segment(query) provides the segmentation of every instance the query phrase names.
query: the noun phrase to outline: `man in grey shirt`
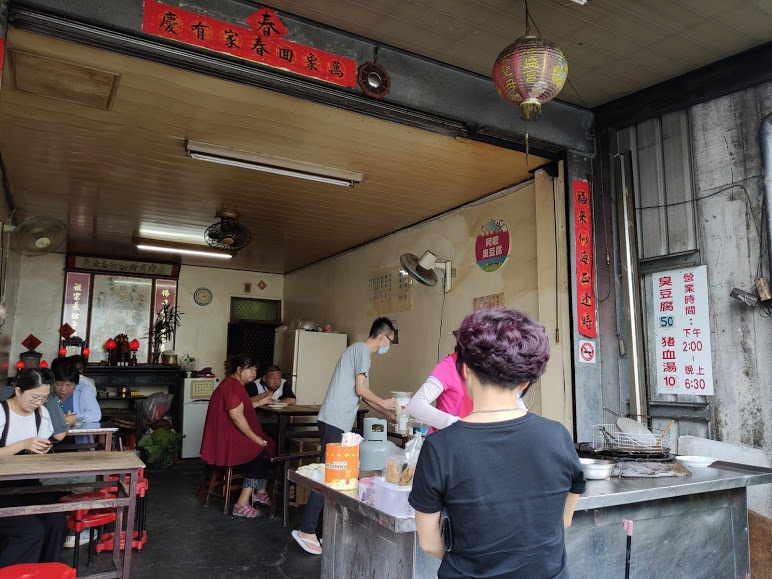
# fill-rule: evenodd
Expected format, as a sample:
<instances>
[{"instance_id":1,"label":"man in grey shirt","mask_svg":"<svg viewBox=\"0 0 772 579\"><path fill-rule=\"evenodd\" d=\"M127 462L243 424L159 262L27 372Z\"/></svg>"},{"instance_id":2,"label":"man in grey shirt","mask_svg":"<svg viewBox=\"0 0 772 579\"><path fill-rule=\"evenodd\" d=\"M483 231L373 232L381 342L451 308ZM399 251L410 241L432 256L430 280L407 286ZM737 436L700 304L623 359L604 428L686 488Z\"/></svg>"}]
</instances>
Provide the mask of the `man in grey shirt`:
<instances>
[{"instance_id":1,"label":"man in grey shirt","mask_svg":"<svg viewBox=\"0 0 772 579\"><path fill-rule=\"evenodd\" d=\"M385 354L395 337L395 330L389 318L380 317L373 322L369 336L364 342L354 343L345 350L337 364L318 416L318 425L321 441L321 462L325 462L325 452L327 443L341 443L343 433L352 430L361 399L374 409L393 419L396 402L394 398L386 400L379 397L369 389L369 370L372 353ZM324 500L318 493L312 493L307 504L299 531L293 531L292 535L303 549L312 554L321 554L322 550L316 535L319 516L323 508Z\"/></svg>"}]
</instances>

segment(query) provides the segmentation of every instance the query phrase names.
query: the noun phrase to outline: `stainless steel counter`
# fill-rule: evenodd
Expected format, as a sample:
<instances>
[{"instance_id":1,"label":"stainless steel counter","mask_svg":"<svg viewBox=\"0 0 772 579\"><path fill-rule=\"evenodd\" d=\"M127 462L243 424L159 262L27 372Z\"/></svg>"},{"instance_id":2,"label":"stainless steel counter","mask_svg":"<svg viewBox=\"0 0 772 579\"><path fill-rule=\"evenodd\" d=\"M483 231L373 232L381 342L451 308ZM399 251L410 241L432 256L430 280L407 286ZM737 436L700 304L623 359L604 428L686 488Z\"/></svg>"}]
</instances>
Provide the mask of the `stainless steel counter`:
<instances>
[{"instance_id":1,"label":"stainless steel counter","mask_svg":"<svg viewBox=\"0 0 772 579\"><path fill-rule=\"evenodd\" d=\"M670 498L701 493L720 491L762 484L772 483L772 469L722 462L715 462L709 467L691 468L693 475L684 477L650 478L613 478L601 481L593 480L587 481L587 490L578 500L577 511Z\"/></svg>"},{"instance_id":2,"label":"stainless steel counter","mask_svg":"<svg viewBox=\"0 0 772 579\"><path fill-rule=\"evenodd\" d=\"M626 538L621 519L634 520L630 577L634 579L711 577L744 577L750 573L747 519L746 486L772 483L772 469L718 462L709 467L692 469L692 476L673 478L610 479L602 481L588 481L587 490L579 499L573 524L566 532L566 547L571 577L600 579L624 576ZM325 499L323 578L378 576L385 579L420 578L434 579L440 562L418 548L414 519L393 517L357 500L357 493L338 491L290 471L290 479L323 495Z\"/></svg>"}]
</instances>

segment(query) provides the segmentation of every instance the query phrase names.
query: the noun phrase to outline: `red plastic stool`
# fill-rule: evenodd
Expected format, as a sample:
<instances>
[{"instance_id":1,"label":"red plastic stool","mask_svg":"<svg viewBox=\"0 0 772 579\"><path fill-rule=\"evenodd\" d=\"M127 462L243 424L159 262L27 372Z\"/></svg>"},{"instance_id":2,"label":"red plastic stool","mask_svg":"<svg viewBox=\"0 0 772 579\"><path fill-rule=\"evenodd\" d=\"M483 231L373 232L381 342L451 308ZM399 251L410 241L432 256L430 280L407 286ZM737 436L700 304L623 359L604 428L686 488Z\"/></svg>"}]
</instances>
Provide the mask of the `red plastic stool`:
<instances>
[{"instance_id":1,"label":"red plastic stool","mask_svg":"<svg viewBox=\"0 0 772 579\"><path fill-rule=\"evenodd\" d=\"M146 493L149 487L149 483L147 479L143 477L143 469L139 469L139 473L140 477L137 483L137 512L136 519L137 529L133 532L132 543L132 548L141 551L147 540L147 533L145 528L147 517L147 506ZM104 533L101 540L97 544L95 548L96 552L109 551L113 550L113 543L114 533ZM122 531L120 548L122 551L125 547L125 531ZM117 487L108 487L102 492L117 492ZM111 475L104 480L118 480L118 475ZM126 478L126 484L130 484L128 475Z\"/></svg>"},{"instance_id":2,"label":"red plastic stool","mask_svg":"<svg viewBox=\"0 0 772 579\"><path fill-rule=\"evenodd\" d=\"M82 513L82 511L77 511L74 513L68 513L67 518L67 527L75 531L76 539L76 544L74 550L73 566L77 571L79 556L79 536L81 531L85 529L89 529L89 538L88 565L90 568L93 564L94 544L94 531L97 531L98 542L101 538L101 528L106 524L111 523L116 521L116 510L108 508L106 509L95 509L87 511L82 515L76 517L76 513Z\"/></svg>"},{"instance_id":3,"label":"red plastic stool","mask_svg":"<svg viewBox=\"0 0 772 579\"><path fill-rule=\"evenodd\" d=\"M61 563L39 563L37 564L20 564L14 565L0 569L0 579L76 579L76 570Z\"/></svg>"}]
</instances>

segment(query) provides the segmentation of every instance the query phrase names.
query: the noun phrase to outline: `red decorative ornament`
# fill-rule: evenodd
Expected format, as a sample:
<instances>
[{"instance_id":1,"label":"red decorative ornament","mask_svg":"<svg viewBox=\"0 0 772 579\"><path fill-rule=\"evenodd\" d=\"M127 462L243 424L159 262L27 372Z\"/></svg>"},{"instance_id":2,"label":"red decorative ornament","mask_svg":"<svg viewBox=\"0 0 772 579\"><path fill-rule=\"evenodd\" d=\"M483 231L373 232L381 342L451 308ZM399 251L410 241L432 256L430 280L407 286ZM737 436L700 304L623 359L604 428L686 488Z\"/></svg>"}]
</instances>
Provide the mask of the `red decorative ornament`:
<instances>
[{"instance_id":1,"label":"red decorative ornament","mask_svg":"<svg viewBox=\"0 0 772 579\"><path fill-rule=\"evenodd\" d=\"M21 342L28 350L33 351L37 346L41 344L41 341L33 335L31 334Z\"/></svg>"},{"instance_id":2,"label":"red decorative ornament","mask_svg":"<svg viewBox=\"0 0 772 579\"><path fill-rule=\"evenodd\" d=\"M41 361L39 364L39 367L42 368L48 368L49 366L47 362L48 361L42 360Z\"/></svg>"},{"instance_id":3,"label":"red decorative ornament","mask_svg":"<svg viewBox=\"0 0 772 579\"><path fill-rule=\"evenodd\" d=\"M134 351L138 350L140 348L140 344L138 340L137 339L133 339L130 344L130 349Z\"/></svg>"},{"instance_id":4,"label":"red decorative ornament","mask_svg":"<svg viewBox=\"0 0 772 579\"><path fill-rule=\"evenodd\" d=\"M25 363L22 361L20 360L16 362L15 367L18 370L20 370L24 368L25 367Z\"/></svg>"},{"instance_id":5,"label":"red decorative ornament","mask_svg":"<svg viewBox=\"0 0 772 579\"><path fill-rule=\"evenodd\" d=\"M111 338L106 341L104 346L106 350L111 350L115 349L117 345L114 339Z\"/></svg>"},{"instance_id":6,"label":"red decorative ornament","mask_svg":"<svg viewBox=\"0 0 772 579\"><path fill-rule=\"evenodd\" d=\"M60 327L59 332L60 336L66 340L70 338L76 332L69 324L65 323Z\"/></svg>"},{"instance_id":7,"label":"red decorative ornament","mask_svg":"<svg viewBox=\"0 0 772 579\"><path fill-rule=\"evenodd\" d=\"M91 353L89 348L85 348L82 350L82 354L87 357L91 354L89 353Z\"/></svg>"},{"instance_id":8,"label":"red decorative ornament","mask_svg":"<svg viewBox=\"0 0 772 579\"><path fill-rule=\"evenodd\" d=\"M539 120L541 113L541 105L555 98L562 88L566 80L568 71L567 60L563 52L553 43L536 36L527 35L518 39L500 53L494 65L492 75L494 84L502 99L520 107L520 115L523 120Z\"/></svg>"},{"instance_id":9,"label":"red decorative ornament","mask_svg":"<svg viewBox=\"0 0 772 579\"><path fill-rule=\"evenodd\" d=\"M62 357L66 356L67 352L66 348L65 347L61 347L58 352L60 357Z\"/></svg>"}]
</instances>

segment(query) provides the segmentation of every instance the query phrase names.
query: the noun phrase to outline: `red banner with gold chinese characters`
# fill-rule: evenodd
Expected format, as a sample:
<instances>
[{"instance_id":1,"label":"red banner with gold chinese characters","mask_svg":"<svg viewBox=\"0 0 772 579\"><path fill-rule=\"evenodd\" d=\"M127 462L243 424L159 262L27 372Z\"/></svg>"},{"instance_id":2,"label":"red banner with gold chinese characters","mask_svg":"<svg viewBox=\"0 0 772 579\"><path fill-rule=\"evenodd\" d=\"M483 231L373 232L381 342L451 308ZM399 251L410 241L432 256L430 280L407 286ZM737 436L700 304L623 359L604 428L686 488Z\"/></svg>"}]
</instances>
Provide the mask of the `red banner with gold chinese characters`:
<instances>
[{"instance_id":1,"label":"red banner with gold chinese characters","mask_svg":"<svg viewBox=\"0 0 772 579\"><path fill-rule=\"evenodd\" d=\"M190 45L197 46L339 85L354 88L356 84L357 69L355 61L281 39L287 30L273 11L265 7L245 19L250 28L239 27L210 17L197 14L151 0L144 0L143 32L177 41Z\"/></svg>"},{"instance_id":2,"label":"red banner with gold chinese characters","mask_svg":"<svg viewBox=\"0 0 772 579\"><path fill-rule=\"evenodd\" d=\"M0 38L0 80L2 79L2 75L4 58L4 54L6 39L4 38Z\"/></svg>"},{"instance_id":3,"label":"red banner with gold chinese characters","mask_svg":"<svg viewBox=\"0 0 772 579\"><path fill-rule=\"evenodd\" d=\"M577 307L578 333L584 337L597 338L596 319L596 308L594 292L593 233L590 185L587 181L579 180L573 180L574 229L577 281Z\"/></svg>"}]
</instances>

